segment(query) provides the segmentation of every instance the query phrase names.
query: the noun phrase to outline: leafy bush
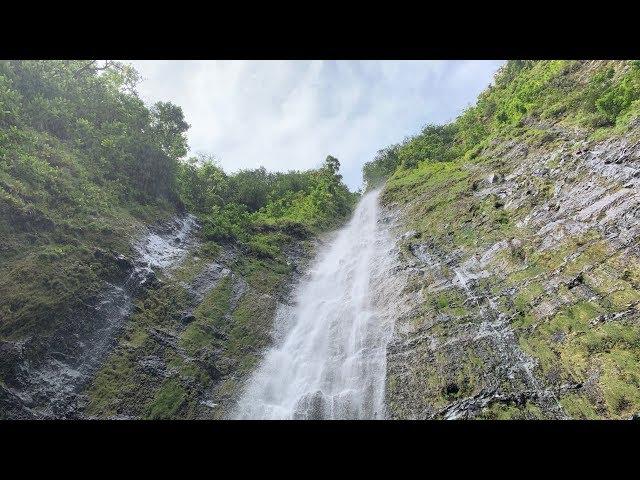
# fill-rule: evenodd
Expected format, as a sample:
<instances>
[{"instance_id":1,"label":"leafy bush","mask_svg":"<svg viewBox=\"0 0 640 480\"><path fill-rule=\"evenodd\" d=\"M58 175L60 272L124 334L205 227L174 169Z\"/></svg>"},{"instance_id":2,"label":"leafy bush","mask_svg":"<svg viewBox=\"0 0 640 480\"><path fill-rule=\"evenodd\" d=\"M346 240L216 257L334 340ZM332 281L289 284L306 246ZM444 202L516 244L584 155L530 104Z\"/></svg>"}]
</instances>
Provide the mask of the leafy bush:
<instances>
[{"instance_id":1,"label":"leafy bush","mask_svg":"<svg viewBox=\"0 0 640 480\"><path fill-rule=\"evenodd\" d=\"M415 168L419 162L424 161L432 162L437 161L449 161L456 157L458 152L454 147L453 141L457 132L457 124L450 124L445 126L431 125L427 125L420 134L404 144L399 148L398 155L401 165L405 168Z\"/></svg>"},{"instance_id":2,"label":"leafy bush","mask_svg":"<svg viewBox=\"0 0 640 480\"><path fill-rule=\"evenodd\" d=\"M634 101L640 99L640 68L635 63L626 74L622 76L619 82L614 83L609 80L607 87L601 95L595 102L597 110L605 115L613 124L618 117L629 108Z\"/></svg>"},{"instance_id":3,"label":"leafy bush","mask_svg":"<svg viewBox=\"0 0 640 480\"><path fill-rule=\"evenodd\" d=\"M218 242L240 241L245 239L248 225L249 225L249 215L245 205L233 203L229 203L221 207L216 205L212 205L208 213L203 216L203 233L206 239Z\"/></svg>"},{"instance_id":4,"label":"leafy bush","mask_svg":"<svg viewBox=\"0 0 640 480\"><path fill-rule=\"evenodd\" d=\"M374 188L391 176L400 163L398 152L400 145L394 145L383 149L379 150L373 160L364 164L362 171L363 171L363 179L367 188Z\"/></svg>"}]
</instances>

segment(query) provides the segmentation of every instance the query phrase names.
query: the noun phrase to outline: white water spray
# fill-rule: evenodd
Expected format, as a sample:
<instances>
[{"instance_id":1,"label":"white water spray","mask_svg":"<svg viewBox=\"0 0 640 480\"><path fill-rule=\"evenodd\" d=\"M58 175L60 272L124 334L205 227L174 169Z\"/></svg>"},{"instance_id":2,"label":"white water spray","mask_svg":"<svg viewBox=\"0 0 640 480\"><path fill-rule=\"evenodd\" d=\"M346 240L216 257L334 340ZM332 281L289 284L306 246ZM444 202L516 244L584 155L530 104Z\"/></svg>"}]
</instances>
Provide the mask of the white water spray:
<instances>
[{"instance_id":1,"label":"white water spray","mask_svg":"<svg viewBox=\"0 0 640 480\"><path fill-rule=\"evenodd\" d=\"M394 293L398 290L389 276L394 260L394 247L387 230L379 219L378 192L371 192L363 197L350 221L319 256L309 278L298 287L294 308L280 312L282 334L274 347L267 351L262 363L250 379L236 410L235 417L249 419L357 419L384 418L384 392L386 369L386 347L393 330Z\"/></svg>"}]
</instances>

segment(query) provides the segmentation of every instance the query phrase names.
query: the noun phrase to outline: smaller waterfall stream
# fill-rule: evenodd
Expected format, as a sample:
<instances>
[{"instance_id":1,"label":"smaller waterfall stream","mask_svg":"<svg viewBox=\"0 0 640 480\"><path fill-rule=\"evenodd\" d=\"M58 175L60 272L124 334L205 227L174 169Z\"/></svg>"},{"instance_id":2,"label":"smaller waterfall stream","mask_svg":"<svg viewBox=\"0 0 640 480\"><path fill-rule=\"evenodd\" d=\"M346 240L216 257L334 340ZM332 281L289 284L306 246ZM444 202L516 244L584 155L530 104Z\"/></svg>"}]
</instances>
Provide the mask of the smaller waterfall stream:
<instances>
[{"instance_id":1,"label":"smaller waterfall stream","mask_svg":"<svg viewBox=\"0 0 640 480\"><path fill-rule=\"evenodd\" d=\"M192 233L197 224L195 217L188 214L167 223L162 232L150 231L132 246L137 254L130 263L130 271L127 277L116 283L105 283L104 289L92 305L87 305L86 309L71 313L58 331L53 334L43 350L39 364L34 366L28 358L20 361L14 387L4 387L11 396L8 416L16 418L76 418L81 415L85 399L82 392L115 344L117 336L133 309L133 299L137 291L157 272L168 274L170 269L182 261L194 240ZM3 400L0 396L0 409Z\"/></svg>"},{"instance_id":2,"label":"smaller waterfall stream","mask_svg":"<svg viewBox=\"0 0 640 480\"><path fill-rule=\"evenodd\" d=\"M283 331L252 376L237 407L235 417L249 419L357 419L384 418L384 391L386 371L386 347L393 331L393 294L397 286L389 279L394 260L394 245L386 228L379 218L378 191L365 194L357 207L351 220L319 256L308 278L298 288L294 307L279 314Z\"/></svg>"}]
</instances>

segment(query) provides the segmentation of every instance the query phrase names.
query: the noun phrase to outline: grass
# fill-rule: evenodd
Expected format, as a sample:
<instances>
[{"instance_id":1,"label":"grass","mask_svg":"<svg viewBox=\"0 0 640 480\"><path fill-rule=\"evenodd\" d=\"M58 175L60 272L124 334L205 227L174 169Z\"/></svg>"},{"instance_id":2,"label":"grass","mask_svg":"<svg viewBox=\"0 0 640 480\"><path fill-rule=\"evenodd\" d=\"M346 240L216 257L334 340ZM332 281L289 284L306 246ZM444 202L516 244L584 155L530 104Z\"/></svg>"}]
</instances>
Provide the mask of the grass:
<instances>
[{"instance_id":1,"label":"grass","mask_svg":"<svg viewBox=\"0 0 640 480\"><path fill-rule=\"evenodd\" d=\"M568 415L573 419L592 420L601 418L592 402L583 394L571 393L562 397L559 401L562 406Z\"/></svg>"},{"instance_id":2,"label":"grass","mask_svg":"<svg viewBox=\"0 0 640 480\"><path fill-rule=\"evenodd\" d=\"M166 381L157 391L152 401L146 406L145 413L145 418L150 419L167 419L175 417L178 411L185 401L187 395L185 389L178 379L173 378Z\"/></svg>"}]
</instances>

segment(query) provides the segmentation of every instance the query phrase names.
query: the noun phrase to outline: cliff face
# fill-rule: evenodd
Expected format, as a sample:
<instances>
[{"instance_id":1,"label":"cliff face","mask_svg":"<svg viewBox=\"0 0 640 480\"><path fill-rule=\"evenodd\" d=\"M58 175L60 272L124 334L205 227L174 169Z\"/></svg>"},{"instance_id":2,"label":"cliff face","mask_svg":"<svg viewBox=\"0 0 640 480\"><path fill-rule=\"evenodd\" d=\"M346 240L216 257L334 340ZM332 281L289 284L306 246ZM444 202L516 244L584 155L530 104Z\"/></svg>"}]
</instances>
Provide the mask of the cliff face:
<instances>
[{"instance_id":1,"label":"cliff face","mask_svg":"<svg viewBox=\"0 0 640 480\"><path fill-rule=\"evenodd\" d=\"M87 418L149 418L216 419L225 417L234 403L247 374L254 368L264 348L272 342L272 325L276 310L281 303L289 301L289 292L309 258L313 249L311 241L291 242L283 246L284 258L280 261L258 258L229 245L213 252L197 243L178 265L162 270L159 283L136 302L133 313L110 356L83 393L86 408L81 413Z\"/></svg>"},{"instance_id":2,"label":"cliff face","mask_svg":"<svg viewBox=\"0 0 640 480\"><path fill-rule=\"evenodd\" d=\"M640 87L640 62L560 62L509 62L493 86L480 96L478 104L449 126L429 128L403 146L390 148L364 169L372 180L389 177L381 196L383 221L396 233L398 262L386 284L394 293L376 298L396 317L393 338L387 349L386 410L391 419L454 418L629 418L640 414ZM55 114L45 123L21 116L16 105L14 118L0 120L0 127L22 125L23 133L13 128L0 141L0 418L224 418L229 414L244 383L274 338L274 316L306 269L317 242L298 221L311 216L325 229L347 214L349 202L323 202L352 196L340 185L336 158L305 180L296 173L282 186L311 182L315 188L284 196L264 210L244 241L211 241L208 236L239 230L240 210L214 208L201 216L203 226L168 202L170 193L156 194L163 180L142 185L122 183L140 177L129 173L116 182L110 177L136 165L105 157L105 178L95 182L92 160L113 152L110 129L95 130L95 145L69 147L86 136L86 121L67 132ZM157 142L155 138L129 140L122 158L135 158L140 141ZM128 188L148 196L134 201L124 194ZM71 99L89 98L84 90L67 92ZM28 112L48 112L41 104ZM24 65L11 67L24 76ZM49 82L58 77L36 74Z\"/></svg>"},{"instance_id":3,"label":"cliff face","mask_svg":"<svg viewBox=\"0 0 640 480\"><path fill-rule=\"evenodd\" d=\"M0 410L4 418L222 418L232 405L245 377L253 368L263 349L271 343L273 317L279 305L288 301L288 294L314 249L311 240L290 241L283 245L284 257L279 260L259 258L239 249L232 244L211 249L211 244L201 241L197 220L192 215L184 214L148 226L140 225L141 235L133 238L130 254L115 254L96 249L96 255L120 270L84 308L70 311L49 336L35 335L21 340L4 340L0 343L4 382L0 386Z\"/></svg>"},{"instance_id":4,"label":"cliff face","mask_svg":"<svg viewBox=\"0 0 640 480\"><path fill-rule=\"evenodd\" d=\"M405 294L410 302L411 310L396 321L394 338L387 352L387 403L390 418L629 418L640 413L640 250L638 244L640 212L640 118L603 130L580 127L557 116L524 115L515 134L497 135L474 154L456 161L426 162L412 170L398 172L388 181L383 198L386 208L399 214L401 225L398 231L403 271L409 276ZM563 76L563 81L574 89L584 88L603 65L584 61ZM625 65L614 65L624 72Z\"/></svg>"},{"instance_id":5,"label":"cliff face","mask_svg":"<svg viewBox=\"0 0 640 480\"><path fill-rule=\"evenodd\" d=\"M328 155L320 169L272 173L261 167L227 174L207 155L187 157L187 123L180 107L167 102L145 105L135 91L139 77L131 66L114 61L68 60L0 61L0 418L66 418L89 417L178 418L218 418L271 337L272 320L278 303L285 301L298 267L312 249L311 238L340 224L349 214L357 198L341 180L339 159Z\"/></svg>"}]
</instances>

